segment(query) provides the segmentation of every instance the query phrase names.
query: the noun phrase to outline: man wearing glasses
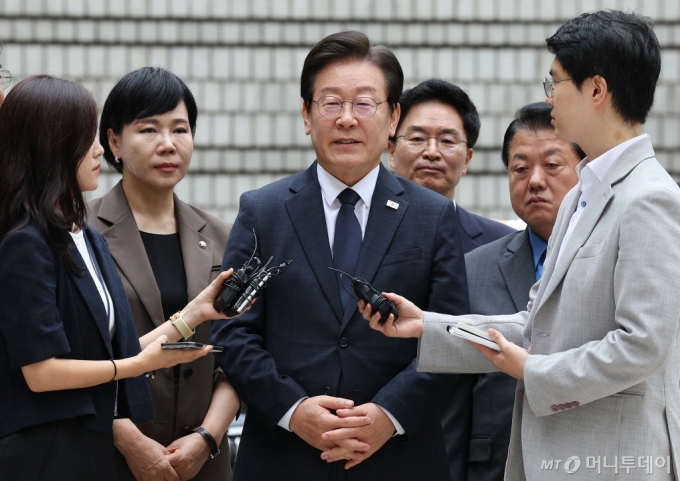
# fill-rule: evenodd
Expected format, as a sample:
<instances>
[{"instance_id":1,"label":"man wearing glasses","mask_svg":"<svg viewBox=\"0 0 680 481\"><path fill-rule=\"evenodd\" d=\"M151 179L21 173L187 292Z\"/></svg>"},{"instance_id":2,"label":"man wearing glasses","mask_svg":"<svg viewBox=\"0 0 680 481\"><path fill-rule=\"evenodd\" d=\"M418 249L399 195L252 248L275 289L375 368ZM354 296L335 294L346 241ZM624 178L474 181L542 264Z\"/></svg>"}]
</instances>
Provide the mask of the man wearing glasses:
<instances>
[{"instance_id":1,"label":"man wearing glasses","mask_svg":"<svg viewBox=\"0 0 680 481\"><path fill-rule=\"evenodd\" d=\"M12 77L10 72L8 70L4 70L0 63L0 107L4 101L5 95L5 91L10 85ZM0 55L3 49L3 44L0 40Z\"/></svg>"},{"instance_id":2,"label":"man wearing glasses","mask_svg":"<svg viewBox=\"0 0 680 481\"><path fill-rule=\"evenodd\" d=\"M588 156L577 165L579 183L563 198L548 245L542 278L532 287L527 309L516 314L492 316L475 315L458 317L423 312L402 298L387 294L399 307L399 320L380 326L375 318L370 325L392 337L420 337L418 369L427 372L490 372L498 370L518 379L505 479L533 481L580 479L678 480L680 467L680 286L678 282L680 223L680 190L655 157L650 137L642 129L652 105L661 67L660 47L650 19L635 14L609 10L582 15L561 26L547 41L548 50L555 56L544 84L556 137L579 145ZM499 351L451 335L449 327L462 322L480 329L498 344Z\"/></svg>"},{"instance_id":3,"label":"man wearing glasses","mask_svg":"<svg viewBox=\"0 0 680 481\"><path fill-rule=\"evenodd\" d=\"M500 223L468 212L455 202L455 189L462 176L466 174L480 130L480 119L475 105L460 87L440 79L429 79L408 90L404 91L400 100L401 114L395 136L390 138L387 146L391 165L396 174L441 194L453 202L463 246L465 253L514 232L512 228ZM470 440L472 405L471 394L476 377L472 375L463 375L456 386L446 394L440 406L443 429L452 479L464 479L468 461L474 462L485 456L488 448L477 440Z\"/></svg>"},{"instance_id":4,"label":"man wearing glasses","mask_svg":"<svg viewBox=\"0 0 680 481\"><path fill-rule=\"evenodd\" d=\"M474 154L474 147L480 131L480 120L476 107L465 92L457 86L440 79L429 79L411 89L404 91L400 100L401 114L395 137L391 137L387 146L391 165L396 174L441 194L453 201L464 247L465 253L513 232L512 228L505 225L468 212L455 202L455 189L461 178L466 173Z\"/></svg>"},{"instance_id":5,"label":"man wearing glasses","mask_svg":"<svg viewBox=\"0 0 680 481\"><path fill-rule=\"evenodd\" d=\"M376 480L450 480L438 406L442 394L458 381L458 376L416 373L416 340L395 343L371 330L359 313L351 284L329 266L371 282L377 290L405 291L420 307L458 314L469 312L463 252L452 201L390 173L380 163L389 136L396 133L404 74L394 54L384 46L372 46L364 33L342 32L322 39L307 55L301 76L302 114L305 131L311 138L317 159L307 170L242 196L239 211L224 255L223 269L240 266L252 255L254 230L258 240L257 256L265 261L272 256L276 264L291 258L292 264L271 280L250 311L232 322L212 324L212 341L226 348L217 360L249 408L234 473L234 480Z\"/></svg>"}]
</instances>

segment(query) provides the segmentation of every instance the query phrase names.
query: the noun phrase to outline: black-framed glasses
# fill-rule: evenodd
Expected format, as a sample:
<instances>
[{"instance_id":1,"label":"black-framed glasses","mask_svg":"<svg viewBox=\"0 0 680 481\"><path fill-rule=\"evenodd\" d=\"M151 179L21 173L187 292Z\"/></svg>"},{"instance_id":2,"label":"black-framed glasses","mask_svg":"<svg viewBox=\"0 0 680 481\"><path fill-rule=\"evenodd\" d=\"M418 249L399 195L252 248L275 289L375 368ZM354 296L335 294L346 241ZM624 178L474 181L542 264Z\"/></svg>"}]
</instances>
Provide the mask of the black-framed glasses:
<instances>
[{"instance_id":1,"label":"black-framed glasses","mask_svg":"<svg viewBox=\"0 0 680 481\"><path fill-rule=\"evenodd\" d=\"M544 86L544 90L546 97L551 98L552 98L554 93L555 87L553 86L557 83L566 81L571 80L571 78L559 80L555 80L549 79L546 77L544 77L543 86Z\"/></svg>"},{"instance_id":2,"label":"black-framed glasses","mask_svg":"<svg viewBox=\"0 0 680 481\"><path fill-rule=\"evenodd\" d=\"M407 149L414 153L421 153L428 147L430 139L435 139L436 146L442 155L448 156L454 154L458 149L460 144L463 143L467 145L467 142L459 139L455 136L450 134L445 134L438 137L429 137L419 132L413 132L407 134L395 137L395 140L401 138L402 138Z\"/></svg>"},{"instance_id":3,"label":"black-framed glasses","mask_svg":"<svg viewBox=\"0 0 680 481\"><path fill-rule=\"evenodd\" d=\"M386 102L388 100L378 102L370 97L358 97L352 101L346 100L344 101L334 96L325 96L313 101L317 106L320 115L325 118L337 118L341 113L345 103L350 103L354 116L360 119L368 119L374 116L377 110L378 106Z\"/></svg>"}]
</instances>

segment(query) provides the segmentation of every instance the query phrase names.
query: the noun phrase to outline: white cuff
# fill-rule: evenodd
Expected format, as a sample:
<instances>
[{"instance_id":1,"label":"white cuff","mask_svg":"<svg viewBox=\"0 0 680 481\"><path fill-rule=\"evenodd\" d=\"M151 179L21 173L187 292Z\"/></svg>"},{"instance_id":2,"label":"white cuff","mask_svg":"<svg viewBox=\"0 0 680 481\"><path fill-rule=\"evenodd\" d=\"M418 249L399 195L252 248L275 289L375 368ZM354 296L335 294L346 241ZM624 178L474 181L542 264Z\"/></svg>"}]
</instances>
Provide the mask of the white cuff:
<instances>
[{"instance_id":1,"label":"white cuff","mask_svg":"<svg viewBox=\"0 0 680 481\"><path fill-rule=\"evenodd\" d=\"M289 426L291 418L295 410L302 401L309 397L303 397L298 400L284 415L277 424L279 426L287 430L287 431L291 431Z\"/></svg>"},{"instance_id":2,"label":"white cuff","mask_svg":"<svg viewBox=\"0 0 680 481\"><path fill-rule=\"evenodd\" d=\"M393 424L396 430L395 434L392 437L405 434L405 431L401 425L396 419L388 410L381 406L376 404L382 411L386 414Z\"/></svg>"}]
</instances>

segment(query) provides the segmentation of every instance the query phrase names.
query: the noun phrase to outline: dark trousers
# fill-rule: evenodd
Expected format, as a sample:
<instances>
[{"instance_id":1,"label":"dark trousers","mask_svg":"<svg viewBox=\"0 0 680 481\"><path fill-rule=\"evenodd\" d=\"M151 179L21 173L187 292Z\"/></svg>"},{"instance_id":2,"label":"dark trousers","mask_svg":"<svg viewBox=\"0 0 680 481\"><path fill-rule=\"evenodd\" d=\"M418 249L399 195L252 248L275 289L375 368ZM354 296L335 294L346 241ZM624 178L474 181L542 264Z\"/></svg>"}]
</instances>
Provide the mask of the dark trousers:
<instances>
[{"instance_id":1,"label":"dark trousers","mask_svg":"<svg viewBox=\"0 0 680 481\"><path fill-rule=\"evenodd\" d=\"M115 481L116 475L112 432L104 433L86 430L78 419L71 419L50 422L26 428L0 439L0 481Z\"/></svg>"}]
</instances>

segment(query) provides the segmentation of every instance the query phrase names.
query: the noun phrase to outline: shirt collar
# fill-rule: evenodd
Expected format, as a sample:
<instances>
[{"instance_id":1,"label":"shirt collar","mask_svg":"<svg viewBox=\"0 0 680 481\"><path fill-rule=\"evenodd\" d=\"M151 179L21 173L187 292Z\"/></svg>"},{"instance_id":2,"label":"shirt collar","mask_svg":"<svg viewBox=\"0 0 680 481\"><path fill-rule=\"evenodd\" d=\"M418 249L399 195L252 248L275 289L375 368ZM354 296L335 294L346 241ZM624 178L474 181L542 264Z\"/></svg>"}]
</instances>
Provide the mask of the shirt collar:
<instances>
[{"instance_id":1,"label":"shirt collar","mask_svg":"<svg viewBox=\"0 0 680 481\"><path fill-rule=\"evenodd\" d=\"M317 175L323 197L328 206L331 206L341 192L345 190L348 186L333 176L327 171L317 162ZM370 208L371 201L376 185L379 172L380 163L351 188L360 196L367 208Z\"/></svg>"},{"instance_id":2,"label":"shirt collar","mask_svg":"<svg viewBox=\"0 0 680 481\"><path fill-rule=\"evenodd\" d=\"M645 133L628 140L614 147L593 160L583 159L576 168L580 178L582 170L587 166L595 175L600 182L604 179L605 176L612 166L620 156L629 146L648 136L649 135Z\"/></svg>"},{"instance_id":3,"label":"shirt collar","mask_svg":"<svg viewBox=\"0 0 680 481\"><path fill-rule=\"evenodd\" d=\"M539 263L541 257L546 250L548 245L547 242L542 239L536 234L528 227L527 228L530 238L530 242L532 249L533 255L534 269L536 269Z\"/></svg>"}]
</instances>

